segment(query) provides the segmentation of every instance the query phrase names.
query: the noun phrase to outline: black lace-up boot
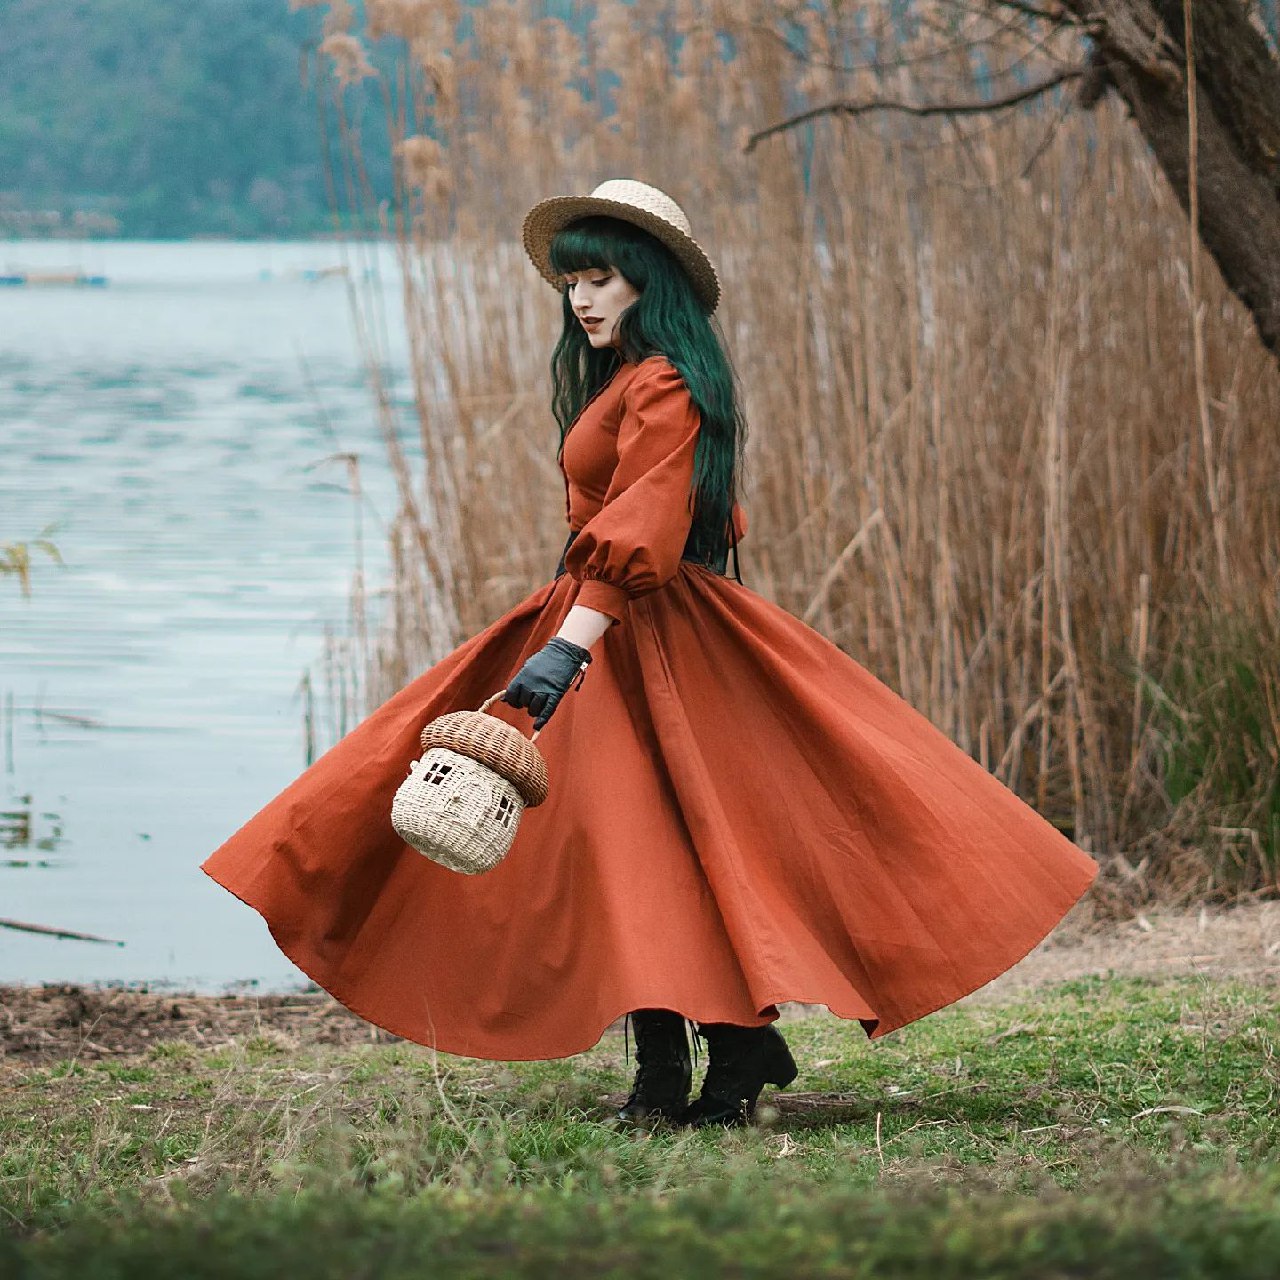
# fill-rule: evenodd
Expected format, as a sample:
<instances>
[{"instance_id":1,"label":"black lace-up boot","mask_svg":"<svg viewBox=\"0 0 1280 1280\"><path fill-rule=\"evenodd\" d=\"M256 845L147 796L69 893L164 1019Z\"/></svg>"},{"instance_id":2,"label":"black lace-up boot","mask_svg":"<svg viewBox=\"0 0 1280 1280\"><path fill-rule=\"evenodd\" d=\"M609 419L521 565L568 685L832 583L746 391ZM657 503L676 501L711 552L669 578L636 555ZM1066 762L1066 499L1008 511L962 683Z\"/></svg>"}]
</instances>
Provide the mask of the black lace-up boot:
<instances>
[{"instance_id":1,"label":"black lace-up boot","mask_svg":"<svg viewBox=\"0 0 1280 1280\"><path fill-rule=\"evenodd\" d=\"M620 1121L641 1125L661 1119L679 1120L687 1104L692 1081L692 1071L684 1017L674 1011L659 1009L641 1009L628 1014L635 1032L637 1069L633 1090L617 1114Z\"/></svg>"},{"instance_id":2,"label":"black lace-up boot","mask_svg":"<svg viewBox=\"0 0 1280 1280\"><path fill-rule=\"evenodd\" d=\"M682 1117L684 1123L697 1127L719 1124L727 1126L745 1125L753 1117L757 1100L764 1085L770 1083L780 1088L792 1083L799 1071L783 1037L773 1025L750 1027L724 1023L697 1024L697 1034L708 1041L709 1064L700 1095L685 1111Z\"/></svg>"}]
</instances>

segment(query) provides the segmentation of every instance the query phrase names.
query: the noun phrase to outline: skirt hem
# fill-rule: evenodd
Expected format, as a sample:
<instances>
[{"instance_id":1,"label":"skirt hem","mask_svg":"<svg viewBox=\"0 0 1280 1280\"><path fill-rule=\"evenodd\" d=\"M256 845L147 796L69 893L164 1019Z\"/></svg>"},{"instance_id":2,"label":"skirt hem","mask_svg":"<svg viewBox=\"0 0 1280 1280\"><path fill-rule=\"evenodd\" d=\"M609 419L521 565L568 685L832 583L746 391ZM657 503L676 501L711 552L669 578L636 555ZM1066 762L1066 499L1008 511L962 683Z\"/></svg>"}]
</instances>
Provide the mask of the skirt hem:
<instances>
[{"instance_id":1,"label":"skirt hem","mask_svg":"<svg viewBox=\"0 0 1280 1280\"><path fill-rule=\"evenodd\" d=\"M297 949L286 943L260 906L206 867L201 867L205 874L262 917L276 945L301 972L344 1007L365 1021L400 1038L440 1052L487 1061L548 1061L573 1057L589 1051L599 1044L608 1028L634 1009L653 1007L671 1008L685 1018L698 1022L737 1021L724 1016L723 1011L696 1012L687 1007L640 998L605 1021L590 1039L577 1046L556 1052L485 1054L433 1043L397 1025L397 1019L372 1014L360 1000L345 998L341 982L319 977L309 963L303 963ZM1020 963L1048 937L1047 933L1030 945L1014 960L985 979L954 995L947 996L887 1026L884 1018L869 1019L852 1012L841 1012L840 1003L814 996L779 994L764 1003L756 1012L757 1022L737 1024L765 1026L778 1019L778 1004L793 1003L820 1005L840 1020L860 1023L869 1040L876 1040L973 994ZM1067 912L1079 903L1092 884L1092 879L1081 888Z\"/></svg>"}]
</instances>

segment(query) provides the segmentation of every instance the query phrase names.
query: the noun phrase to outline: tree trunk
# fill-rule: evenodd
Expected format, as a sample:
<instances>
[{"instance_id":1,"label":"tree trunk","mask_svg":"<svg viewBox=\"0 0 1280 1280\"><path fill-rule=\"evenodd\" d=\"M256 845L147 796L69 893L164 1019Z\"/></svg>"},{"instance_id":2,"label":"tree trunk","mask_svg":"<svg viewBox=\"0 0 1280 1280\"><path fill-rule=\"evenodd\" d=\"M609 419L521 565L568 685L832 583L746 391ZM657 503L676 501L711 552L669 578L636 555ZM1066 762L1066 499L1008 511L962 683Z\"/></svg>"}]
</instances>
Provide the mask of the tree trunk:
<instances>
[{"instance_id":1,"label":"tree trunk","mask_svg":"<svg viewBox=\"0 0 1280 1280\"><path fill-rule=\"evenodd\" d=\"M1280 66L1238 0L1193 0L1193 47L1197 85L1197 174L1201 240L1216 261L1225 280L1253 314L1262 342L1280 360ZM1094 47L1090 62L1094 90L1110 87L1122 97L1185 209L1189 209L1189 150L1183 0L1063 0L1064 6L1086 24ZM1096 91L1081 98L1096 100Z\"/></svg>"}]
</instances>

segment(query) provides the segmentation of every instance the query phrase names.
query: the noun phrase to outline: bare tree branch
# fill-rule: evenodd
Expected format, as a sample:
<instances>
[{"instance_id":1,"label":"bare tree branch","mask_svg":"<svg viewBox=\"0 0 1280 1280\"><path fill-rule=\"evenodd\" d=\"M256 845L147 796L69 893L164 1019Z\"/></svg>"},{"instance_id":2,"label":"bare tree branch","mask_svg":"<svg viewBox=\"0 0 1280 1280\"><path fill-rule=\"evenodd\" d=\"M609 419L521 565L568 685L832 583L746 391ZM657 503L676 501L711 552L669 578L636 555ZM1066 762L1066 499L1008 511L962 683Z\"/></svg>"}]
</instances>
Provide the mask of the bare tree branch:
<instances>
[{"instance_id":1,"label":"bare tree branch","mask_svg":"<svg viewBox=\"0 0 1280 1280\"><path fill-rule=\"evenodd\" d=\"M859 102L835 102L816 107L751 134L744 147L744 152L751 152L759 141L825 115L843 115L856 116L879 110L894 110L917 116L985 114L1015 106L1048 92L1060 84L1080 78L1085 70L1081 65L1058 73L1038 83L1000 97L978 101L913 104L891 99L874 98Z\"/></svg>"},{"instance_id":2,"label":"bare tree branch","mask_svg":"<svg viewBox=\"0 0 1280 1280\"><path fill-rule=\"evenodd\" d=\"M1047 150L1065 120L1070 109L1070 104L1064 100L1050 123L1041 142L1034 150L1023 166L1019 177L1024 179L1028 176L1035 163Z\"/></svg>"},{"instance_id":3,"label":"bare tree branch","mask_svg":"<svg viewBox=\"0 0 1280 1280\"><path fill-rule=\"evenodd\" d=\"M1074 23L1074 17L1066 12L1061 6L1055 5L1053 9L1047 10L1022 0L994 0L998 7L1007 8L1025 16L1060 24Z\"/></svg>"},{"instance_id":4,"label":"bare tree branch","mask_svg":"<svg viewBox=\"0 0 1280 1280\"><path fill-rule=\"evenodd\" d=\"M884 59L840 63L814 57L795 47L785 35L766 24L752 21L730 22L722 24L708 22L693 24L687 30L745 31L765 37L782 46L785 52L800 64L848 74L864 71L886 72L936 62L955 53L993 45L998 38L1007 37L1023 40L1037 50L1046 42L1025 30L1025 24L1013 19L999 24L995 29L970 38L944 41L919 53Z\"/></svg>"}]
</instances>

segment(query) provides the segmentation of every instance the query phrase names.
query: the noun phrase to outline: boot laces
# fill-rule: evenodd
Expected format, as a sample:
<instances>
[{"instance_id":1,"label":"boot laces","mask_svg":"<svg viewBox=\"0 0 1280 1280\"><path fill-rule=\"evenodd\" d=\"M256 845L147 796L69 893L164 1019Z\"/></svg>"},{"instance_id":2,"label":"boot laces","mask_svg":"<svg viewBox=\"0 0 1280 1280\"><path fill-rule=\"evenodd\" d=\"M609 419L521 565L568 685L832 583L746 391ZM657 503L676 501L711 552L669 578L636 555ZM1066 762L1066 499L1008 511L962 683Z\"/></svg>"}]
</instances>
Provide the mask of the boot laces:
<instances>
[{"instance_id":1,"label":"boot laces","mask_svg":"<svg viewBox=\"0 0 1280 1280\"><path fill-rule=\"evenodd\" d=\"M643 1099L647 1101L656 1095L661 1096L669 1082L665 1077L673 1069L685 1074L685 1089L691 1076L691 1060L697 1062L697 1035L691 1033L694 1026L688 1019L682 1019L681 1030L684 1041L678 1050L668 1039L656 1039L644 1047L637 1035L637 1072L626 1105L633 1106ZM634 1015L630 1012L624 1016L624 1062L630 1063L628 1029ZM687 1048L691 1039L693 1054L689 1055Z\"/></svg>"},{"instance_id":2,"label":"boot laces","mask_svg":"<svg viewBox=\"0 0 1280 1280\"><path fill-rule=\"evenodd\" d=\"M692 1048L691 1057L692 1065L695 1072L699 1061L699 1037L696 1031L696 1023L686 1018L685 1023L685 1035ZM630 1063L629 1054L629 1039L628 1030L632 1017L632 1012L628 1012L624 1017L624 1067L629 1067Z\"/></svg>"}]
</instances>

